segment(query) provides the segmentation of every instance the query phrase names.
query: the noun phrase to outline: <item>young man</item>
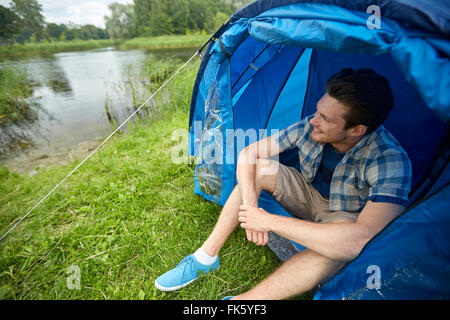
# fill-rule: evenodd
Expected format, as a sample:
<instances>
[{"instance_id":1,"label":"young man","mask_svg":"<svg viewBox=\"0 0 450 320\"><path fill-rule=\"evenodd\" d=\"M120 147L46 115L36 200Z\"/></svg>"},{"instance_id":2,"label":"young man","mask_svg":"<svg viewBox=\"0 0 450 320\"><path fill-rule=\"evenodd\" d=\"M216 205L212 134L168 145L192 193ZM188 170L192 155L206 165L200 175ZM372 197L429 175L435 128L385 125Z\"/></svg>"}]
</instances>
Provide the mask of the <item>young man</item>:
<instances>
[{"instance_id":1,"label":"young man","mask_svg":"<svg viewBox=\"0 0 450 320\"><path fill-rule=\"evenodd\" d=\"M387 80L370 69L353 70L346 68L335 74L327 82L325 95L318 101L316 114L292 125L278 134L268 137L246 147L239 155L237 170L238 184L229 197L210 236L198 250L184 259L178 266L156 279L155 285L158 289L166 291L179 289L197 279L199 270L205 273L219 268L219 251L233 230L239 225L246 230L247 239L259 245L266 245L269 239L269 231L303 245L306 249L293 255L268 277L249 291L233 298L236 299L281 299L306 292L337 271L347 262L357 257L366 243L404 210L411 184L411 165L407 155L398 142L382 125L393 106L393 95ZM271 214L258 206L258 196L263 189L268 192L295 217L287 217ZM300 162L300 170L283 165L269 158L291 148L297 148Z\"/></svg>"}]
</instances>

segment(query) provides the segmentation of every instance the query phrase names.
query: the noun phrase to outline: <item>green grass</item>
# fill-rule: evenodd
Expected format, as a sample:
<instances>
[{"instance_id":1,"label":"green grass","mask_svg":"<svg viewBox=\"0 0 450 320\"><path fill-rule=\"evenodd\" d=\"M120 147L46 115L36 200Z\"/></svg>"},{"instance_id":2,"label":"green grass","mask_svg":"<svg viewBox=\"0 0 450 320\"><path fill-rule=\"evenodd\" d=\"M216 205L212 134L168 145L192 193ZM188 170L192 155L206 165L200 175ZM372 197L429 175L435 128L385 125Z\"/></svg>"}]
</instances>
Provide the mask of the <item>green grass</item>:
<instances>
[{"instance_id":1,"label":"green grass","mask_svg":"<svg viewBox=\"0 0 450 320\"><path fill-rule=\"evenodd\" d=\"M3 65L5 66L0 66L0 129L5 130L2 125L20 122L34 117L34 111L29 104L32 102L26 100L32 95L32 88L27 76L26 70L23 68L12 67Z\"/></svg>"},{"instance_id":2,"label":"green grass","mask_svg":"<svg viewBox=\"0 0 450 320\"><path fill-rule=\"evenodd\" d=\"M25 99L30 96L32 92L31 87L27 79L27 75L25 69L21 68L14 68L10 66L0 66L0 119L6 117L8 113L13 113L12 106L16 107L18 105L17 100Z\"/></svg>"},{"instance_id":3,"label":"green grass","mask_svg":"<svg viewBox=\"0 0 450 320\"><path fill-rule=\"evenodd\" d=\"M0 57L7 58L9 57L24 56L36 54L44 54L58 52L72 51L83 50L87 50L113 46L117 45L117 41L110 39L105 39L103 40L77 40L57 42L49 42L45 41L38 43L30 43L22 45L21 44L7 45L0 46Z\"/></svg>"},{"instance_id":4,"label":"green grass","mask_svg":"<svg viewBox=\"0 0 450 320\"><path fill-rule=\"evenodd\" d=\"M260 247L246 241L244 229L239 228L233 233L221 251L221 268L210 275L202 277L191 285L177 292L163 293L154 288L154 281L159 275L175 266L181 259L199 247L210 233L222 208L194 194L194 167L184 164L176 164L171 161L172 148L179 143L171 138L173 130L187 128L190 97L199 62L195 61L169 84L170 99L168 103L159 106L151 121L130 126L129 133L113 137L57 190L0 242L0 299L220 299L227 295L235 295L253 287L281 264L268 247ZM42 169L34 177L22 176L0 167L0 227L2 235L80 162L76 162L72 165ZM67 284L71 264L80 268L80 289L69 289ZM158 96L167 96L163 89Z\"/></svg>"},{"instance_id":5,"label":"green grass","mask_svg":"<svg viewBox=\"0 0 450 320\"><path fill-rule=\"evenodd\" d=\"M120 44L119 48L124 50L129 49L157 49L180 48L186 48L197 47L201 46L209 39L211 35L197 34L199 35L179 35L161 36L145 38L136 38L125 41Z\"/></svg>"},{"instance_id":6,"label":"green grass","mask_svg":"<svg viewBox=\"0 0 450 320\"><path fill-rule=\"evenodd\" d=\"M0 58L6 58L26 56L30 56L38 54L46 54L59 52L96 49L106 47L115 46L122 50L139 49L171 49L200 47L209 39L211 35L199 34L193 34L189 35L173 35L150 37L140 37L122 41L110 39L100 40L77 40L58 42L50 42L44 41L39 43L35 43L7 45L0 46Z\"/></svg>"}]
</instances>

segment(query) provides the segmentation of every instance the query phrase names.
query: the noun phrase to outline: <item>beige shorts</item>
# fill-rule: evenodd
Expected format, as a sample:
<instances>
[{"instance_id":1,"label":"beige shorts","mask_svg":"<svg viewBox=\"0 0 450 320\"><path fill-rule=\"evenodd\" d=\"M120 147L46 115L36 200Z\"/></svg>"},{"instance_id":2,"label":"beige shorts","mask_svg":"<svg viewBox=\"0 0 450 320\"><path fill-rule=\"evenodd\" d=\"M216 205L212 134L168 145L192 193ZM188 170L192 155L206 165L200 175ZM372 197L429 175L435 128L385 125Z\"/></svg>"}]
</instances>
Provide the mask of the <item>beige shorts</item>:
<instances>
[{"instance_id":1,"label":"beige shorts","mask_svg":"<svg viewBox=\"0 0 450 320\"><path fill-rule=\"evenodd\" d=\"M277 181L275 190L272 196L281 205L291 214L296 217L301 219L324 223L328 223L341 218L356 222L359 213L355 212L337 211L330 211L329 206L329 201L322 196L311 184L307 182L299 171L294 168L279 164L277 175Z\"/></svg>"}]
</instances>

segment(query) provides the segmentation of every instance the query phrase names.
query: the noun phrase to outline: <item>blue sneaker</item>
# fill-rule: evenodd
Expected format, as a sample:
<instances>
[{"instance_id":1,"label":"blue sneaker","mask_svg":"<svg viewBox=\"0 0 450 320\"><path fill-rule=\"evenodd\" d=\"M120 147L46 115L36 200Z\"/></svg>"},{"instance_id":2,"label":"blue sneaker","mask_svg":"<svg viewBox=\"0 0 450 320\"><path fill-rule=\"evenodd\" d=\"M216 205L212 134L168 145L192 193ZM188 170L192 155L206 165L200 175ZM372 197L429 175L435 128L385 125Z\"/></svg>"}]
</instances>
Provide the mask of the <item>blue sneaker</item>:
<instances>
[{"instance_id":1,"label":"blue sneaker","mask_svg":"<svg viewBox=\"0 0 450 320\"><path fill-rule=\"evenodd\" d=\"M188 285L198 278L200 271L205 274L217 269L220 267L219 256L213 264L209 265L204 265L198 262L195 258L193 254L191 254L184 258L174 269L170 270L159 277L155 280L155 284L156 288L162 291L172 291L180 289Z\"/></svg>"}]
</instances>

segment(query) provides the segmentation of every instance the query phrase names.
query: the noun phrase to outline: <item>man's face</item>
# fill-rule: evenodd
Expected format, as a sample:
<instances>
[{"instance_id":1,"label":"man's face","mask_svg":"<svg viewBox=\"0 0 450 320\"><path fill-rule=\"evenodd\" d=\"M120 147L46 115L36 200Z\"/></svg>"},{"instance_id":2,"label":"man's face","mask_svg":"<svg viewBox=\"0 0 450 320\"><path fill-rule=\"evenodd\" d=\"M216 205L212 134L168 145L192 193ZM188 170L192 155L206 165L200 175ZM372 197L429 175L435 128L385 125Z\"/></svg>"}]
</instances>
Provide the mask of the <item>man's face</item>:
<instances>
[{"instance_id":1,"label":"man's face","mask_svg":"<svg viewBox=\"0 0 450 320\"><path fill-rule=\"evenodd\" d=\"M344 141L348 138L348 132L344 128L346 123L343 116L347 109L347 107L334 98L330 96L326 93L317 103L317 110L314 116L310 121L310 122L314 129L311 134L312 140L321 143L340 143Z\"/></svg>"}]
</instances>

